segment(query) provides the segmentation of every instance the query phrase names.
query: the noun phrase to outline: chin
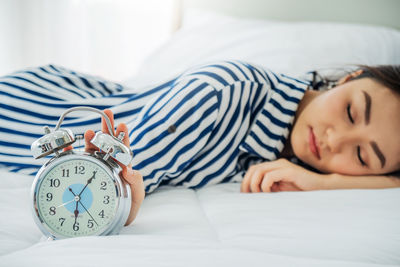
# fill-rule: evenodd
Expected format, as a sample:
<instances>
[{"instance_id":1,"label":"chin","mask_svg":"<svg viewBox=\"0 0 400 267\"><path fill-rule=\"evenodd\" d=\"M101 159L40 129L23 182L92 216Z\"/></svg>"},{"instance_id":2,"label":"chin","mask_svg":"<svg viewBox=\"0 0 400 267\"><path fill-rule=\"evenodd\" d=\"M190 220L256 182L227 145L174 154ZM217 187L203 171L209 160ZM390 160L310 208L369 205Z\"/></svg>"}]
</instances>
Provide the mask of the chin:
<instances>
[{"instance_id":1,"label":"chin","mask_svg":"<svg viewBox=\"0 0 400 267\"><path fill-rule=\"evenodd\" d=\"M309 161L309 155L306 153L308 148L308 143L302 142L302 138L297 138L293 136L292 136L291 140L292 152L294 155L296 157L302 161L310 165Z\"/></svg>"},{"instance_id":2,"label":"chin","mask_svg":"<svg viewBox=\"0 0 400 267\"><path fill-rule=\"evenodd\" d=\"M306 164L315 169L321 172L325 173L325 171L323 170L321 170L321 168L313 159L314 155L305 153L309 148L307 143L304 147L304 150L300 149L295 149L298 148L295 144L293 147L293 154L299 159Z\"/></svg>"},{"instance_id":3,"label":"chin","mask_svg":"<svg viewBox=\"0 0 400 267\"><path fill-rule=\"evenodd\" d=\"M316 164L316 163L312 161L310 162L305 160L301 160L304 162L308 165L310 166L319 172L326 174L329 174L333 172L331 171L330 171L325 168L320 166L320 164Z\"/></svg>"}]
</instances>

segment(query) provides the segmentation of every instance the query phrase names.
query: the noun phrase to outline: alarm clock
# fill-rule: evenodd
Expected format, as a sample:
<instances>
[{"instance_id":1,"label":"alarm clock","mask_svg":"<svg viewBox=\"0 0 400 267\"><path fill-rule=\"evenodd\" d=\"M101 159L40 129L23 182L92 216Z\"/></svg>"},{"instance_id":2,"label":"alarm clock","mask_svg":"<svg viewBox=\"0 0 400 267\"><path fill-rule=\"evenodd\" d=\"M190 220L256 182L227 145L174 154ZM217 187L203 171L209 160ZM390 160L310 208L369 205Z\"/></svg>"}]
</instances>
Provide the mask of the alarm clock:
<instances>
[{"instance_id":1,"label":"alarm clock","mask_svg":"<svg viewBox=\"0 0 400 267\"><path fill-rule=\"evenodd\" d=\"M105 113L97 109L89 107L75 107L64 111L52 132L48 126L44 127L45 135L31 144L32 155L37 159L54 153L53 157L46 162L39 170L33 182L31 192L33 217L40 230L50 239L61 239L73 237L96 235L107 235L118 234L128 218L131 206L130 186L120 178L119 174L122 169L118 163L128 166L132 159L132 151L121 142L124 136L122 131L118 137L113 136L110 120ZM90 142L100 150L92 153L80 151L75 149L62 152L61 150L73 144L77 139L71 130L60 128L63 119L69 113L77 110L96 112L103 116L110 133L97 132Z\"/></svg>"}]
</instances>

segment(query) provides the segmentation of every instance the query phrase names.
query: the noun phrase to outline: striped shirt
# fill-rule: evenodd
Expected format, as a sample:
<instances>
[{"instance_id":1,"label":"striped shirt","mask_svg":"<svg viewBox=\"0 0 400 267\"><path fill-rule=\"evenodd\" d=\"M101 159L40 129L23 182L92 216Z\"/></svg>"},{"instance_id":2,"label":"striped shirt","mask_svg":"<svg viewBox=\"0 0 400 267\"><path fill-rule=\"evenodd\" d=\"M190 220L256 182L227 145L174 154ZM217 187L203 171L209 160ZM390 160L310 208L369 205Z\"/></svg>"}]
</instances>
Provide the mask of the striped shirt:
<instances>
[{"instance_id":1,"label":"striped shirt","mask_svg":"<svg viewBox=\"0 0 400 267\"><path fill-rule=\"evenodd\" d=\"M139 91L97 77L75 72L58 66L52 65L28 69L0 78L0 164L12 171L34 175L49 157L45 159L36 160L31 156L30 146L34 140L43 136L43 125L54 128L61 114L67 109L74 106L88 106L100 109L112 109L117 124L121 122L126 123L129 129L130 145L134 155L133 168L140 171L143 176L146 192L150 193L158 187L165 184L193 188L224 182L240 182L244 173L250 165L264 161L276 160L283 148L290 131L298 105L309 85L309 81L296 79L246 63L237 61L224 61L193 68L167 81ZM86 129L100 130L100 117L94 113L76 112L66 116L61 128L69 128L76 134L83 134ZM79 148L84 144L73 144Z\"/></svg>"}]
</instances>

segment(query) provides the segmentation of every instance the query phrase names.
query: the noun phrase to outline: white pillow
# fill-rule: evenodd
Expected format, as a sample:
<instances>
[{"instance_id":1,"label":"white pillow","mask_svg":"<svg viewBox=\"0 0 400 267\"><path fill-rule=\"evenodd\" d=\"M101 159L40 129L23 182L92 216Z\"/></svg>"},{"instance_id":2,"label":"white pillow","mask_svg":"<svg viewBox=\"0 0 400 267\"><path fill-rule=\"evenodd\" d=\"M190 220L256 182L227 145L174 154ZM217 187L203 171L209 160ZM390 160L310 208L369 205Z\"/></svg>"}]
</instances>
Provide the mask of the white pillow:
<instances>
[{"instance_id":1,"label":"white pillow","mask_svg":"<svg viewBox=\"0 0 400 267\"><path fill-rule=\"evenodd\" d=\"M184 20L183 27L173 35L171 39L146 59L135 77L127 81L128 85L137 86L144 86L163 80L192 66L201 64L216 60L238 59L257 64L275 71L297 76L311 70L325 68L348 68L354 64L400 64L400 32L394 29L376 26L336 23L308 22L284 22L250 19L243 19L205 12L197 13L196 17Z\"/></svg>"}]
</instances>

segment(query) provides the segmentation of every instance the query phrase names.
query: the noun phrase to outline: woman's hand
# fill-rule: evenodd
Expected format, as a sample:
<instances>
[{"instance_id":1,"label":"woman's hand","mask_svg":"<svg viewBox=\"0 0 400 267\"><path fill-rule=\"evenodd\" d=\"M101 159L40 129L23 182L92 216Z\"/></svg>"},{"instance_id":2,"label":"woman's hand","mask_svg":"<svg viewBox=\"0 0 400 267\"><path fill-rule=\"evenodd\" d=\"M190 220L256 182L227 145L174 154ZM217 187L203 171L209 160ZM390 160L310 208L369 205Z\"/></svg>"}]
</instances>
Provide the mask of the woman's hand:
<instances>
[{"instance_id":1,"label":"woman's hand","mask_svg":"<svg viewBox=\"0 0 400 267\"><path fill-rule=\"evenodd\" d=\"M132 200L130 213L126 222L125 226L129 225L135 218L144 199L145 195L143 179L142 175L139 172L132 169L132 164L125 166L122 164L118 163L122 168L120 175L124 181L130 185L131 193ZM124 132L125 134L123 141L124 144L129 147L129 136L127 126L123 123L119 124L115 134L114 129L114 122L113 113L109 110L104 110L104 111L111 121L112 129L114 136L118 136L120 132ZM95 135L94 131L90 130L87 130L84 135L85 139L85 151L93 153L95 151L99 149L89 142ZM102 131L109 134L109 132L106 124L104 118L102 118Z\"/></svg>"},{"instance_id":2,"label":"woman's hand","mask_svg":"<svg viewBox=\"0 0 400 267\"><path fill-rule=\"evenodd\" d=\"M315 173L305 169L283 158L274 161L261 163L250 167L246 173L241 185L241 192L268 192L291 191L302 191L319 190L323 189L325 179L324 175Z\"/></svg>"}]
</instances>

